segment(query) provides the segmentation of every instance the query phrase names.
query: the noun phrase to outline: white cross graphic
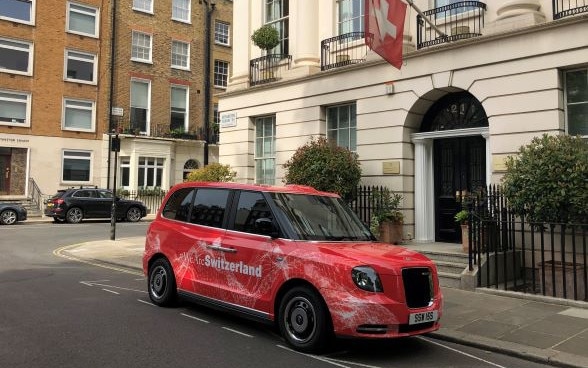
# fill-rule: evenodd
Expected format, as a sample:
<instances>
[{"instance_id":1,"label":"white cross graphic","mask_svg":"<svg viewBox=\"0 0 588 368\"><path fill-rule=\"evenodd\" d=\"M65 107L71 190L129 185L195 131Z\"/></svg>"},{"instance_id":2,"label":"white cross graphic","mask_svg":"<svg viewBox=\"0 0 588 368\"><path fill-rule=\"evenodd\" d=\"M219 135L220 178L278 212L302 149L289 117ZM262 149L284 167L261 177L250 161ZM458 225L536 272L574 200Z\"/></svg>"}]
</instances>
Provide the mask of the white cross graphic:
<instances>
[{"instance_id":1,"label":"white cross graphic","mask_svg":"<svg viewBox=\"0 0 588 368\"><path fill-rule=\"evenodd\" d=\"M392 23L388 19L388 14L389 4L387 0L380 0L380 9L376 10L372 0L372 7L377 23L378 29L380 34L380 38L383 40L386 34L388 34L395 39L397 34L397 27Z\"/></svg>"}]
</instances>

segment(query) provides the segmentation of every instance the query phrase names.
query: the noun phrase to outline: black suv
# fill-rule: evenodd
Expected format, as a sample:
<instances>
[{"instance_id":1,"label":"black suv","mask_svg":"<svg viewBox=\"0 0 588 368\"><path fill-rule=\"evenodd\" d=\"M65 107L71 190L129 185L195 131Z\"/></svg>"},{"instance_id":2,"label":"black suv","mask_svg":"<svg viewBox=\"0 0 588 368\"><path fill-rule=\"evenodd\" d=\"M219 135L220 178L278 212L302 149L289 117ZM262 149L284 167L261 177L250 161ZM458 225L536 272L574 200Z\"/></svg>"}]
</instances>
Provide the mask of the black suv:
<instances>
[{"instance_id":1,"label":"black suv","mask_svg":"<svg viewBox=\"0 0 588 368\"><path fill-rule=\"evenodd\" d=\"M85 218L110 218L113 199L113 195L111 191L106 189L80 187L60 190L50 199L47 201L44 213L47 216L52 217L55 222L79 223ZM126 220L132 222L138 221L147 214L146 206L140 201L121 199L116 197L116 214L117 220Z\"/></svg>"}]
</instances>

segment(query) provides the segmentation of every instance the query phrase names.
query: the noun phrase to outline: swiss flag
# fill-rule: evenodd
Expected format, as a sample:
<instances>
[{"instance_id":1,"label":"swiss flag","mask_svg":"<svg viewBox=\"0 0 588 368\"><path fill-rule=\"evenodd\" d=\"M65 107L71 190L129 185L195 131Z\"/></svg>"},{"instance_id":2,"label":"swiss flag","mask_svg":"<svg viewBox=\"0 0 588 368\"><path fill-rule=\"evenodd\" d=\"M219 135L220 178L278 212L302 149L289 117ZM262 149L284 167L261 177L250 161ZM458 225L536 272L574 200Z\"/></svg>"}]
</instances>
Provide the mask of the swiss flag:
<instances>
[{"instance_id":1,"label":"swiss flag","mask_svg":"<svg viewBox=\"0 0 588 368\"><path fill-rule=\"evenodd\" d=\"M371 49L382 57L389 63L399 69L402 65L403 34L407 5L400 0L365 0L365 39L366 43Z\"/></svg>"}]
</instances>

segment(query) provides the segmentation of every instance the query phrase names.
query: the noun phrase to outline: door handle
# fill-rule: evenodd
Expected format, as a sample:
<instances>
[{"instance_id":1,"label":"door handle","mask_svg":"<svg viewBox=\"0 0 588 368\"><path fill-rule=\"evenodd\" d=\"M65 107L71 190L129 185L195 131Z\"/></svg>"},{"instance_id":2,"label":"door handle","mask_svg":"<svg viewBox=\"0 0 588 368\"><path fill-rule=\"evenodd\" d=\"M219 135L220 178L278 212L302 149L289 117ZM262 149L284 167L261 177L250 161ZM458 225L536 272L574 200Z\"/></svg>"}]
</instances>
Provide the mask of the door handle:
<instances>
[{"instance_id":1,"label":"door handle","mask_svg":"<svg viewBox=\"0 0 588 368\"><path fill-rule=\"evenodd\" d=\"M236 249L232 248L228 248L217 245L207 245L207 249L213 250L214 251L218 251L230 253L236 253L237 251Z\"/></svg>"}]
</instances>

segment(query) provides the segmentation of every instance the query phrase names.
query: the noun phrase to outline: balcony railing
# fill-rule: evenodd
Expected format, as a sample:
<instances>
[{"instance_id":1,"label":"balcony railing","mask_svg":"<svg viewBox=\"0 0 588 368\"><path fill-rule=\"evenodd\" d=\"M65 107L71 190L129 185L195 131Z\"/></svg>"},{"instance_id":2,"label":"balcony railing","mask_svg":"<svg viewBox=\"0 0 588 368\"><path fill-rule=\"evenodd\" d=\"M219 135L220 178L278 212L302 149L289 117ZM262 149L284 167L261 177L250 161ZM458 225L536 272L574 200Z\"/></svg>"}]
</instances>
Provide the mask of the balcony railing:
<instances>
[{"instance_id":1,"label":"balcony railing","mask_svg":"<svg viewBox=\"0 0 588 368\"><path fill-rule=\"evenodd\" d=\"M292 55L276 54L269 54L250 61L250 85L253 86L274 82L281 79L281 72L283 69L290 70Z\"/></svg>"},{"instance_id":2,"label":"balcony railing","mask_svg":"<svg viewBox=\"0 0 588 368\"><path fill-rule=\"evenodd\" d=\"M162 138L166 138L190 140L203 140L206 138L204 132L205 132L203 126L185 131L182 129L171 129L171 124L151 124L149 134L141 132L139 128L133 128L132 124L128 122L119 122L116 126L116 133L139 136L146 136ZM213 127L210 127L208 137L208 142L212 144L218 144L218 130Z\"/></svg>"},{"instance_id":3,"label":"balcony railing","mask_svg":"<svg viewBox=\"0 0 588 368\"><path fill-rule=\"evenodd\" d=\"M552 0L553 6L553 19L555 20L566 17L588 12L588 0Z\"/></svg>"},{"instance_id":4,"label":"balcony railing","mask_svg":"<svg viewBox=\"0 0 588 368\"><path fill-rule=\"evenodd\" d=\"M478 1L464 1L428 10L423 13L434 25L445 34L441 35L419 15L417 15L417 49L469 38L481 36L484 25L484 18L486 7L485 3Z\"/></svg>"},{"instance_id":5,"label":"balcony railing","mask_svg":"<svg viewBox=\"0 0 588 368\"><path fill-rule=\"evenodd\" d=\"M321 70L323 71L363 62L365 61L368 50L368 46L364 43L365 33L363 32L352 32L326 39L321 41Z\"/></svg>"}]
</instances>

